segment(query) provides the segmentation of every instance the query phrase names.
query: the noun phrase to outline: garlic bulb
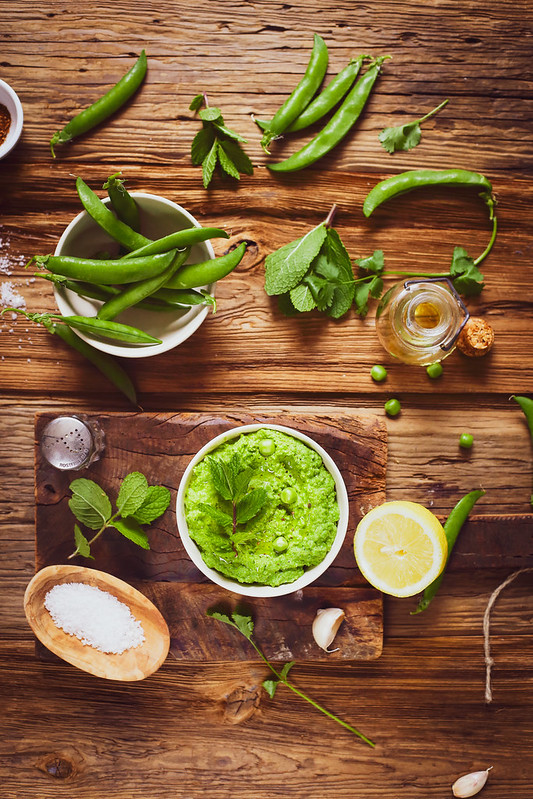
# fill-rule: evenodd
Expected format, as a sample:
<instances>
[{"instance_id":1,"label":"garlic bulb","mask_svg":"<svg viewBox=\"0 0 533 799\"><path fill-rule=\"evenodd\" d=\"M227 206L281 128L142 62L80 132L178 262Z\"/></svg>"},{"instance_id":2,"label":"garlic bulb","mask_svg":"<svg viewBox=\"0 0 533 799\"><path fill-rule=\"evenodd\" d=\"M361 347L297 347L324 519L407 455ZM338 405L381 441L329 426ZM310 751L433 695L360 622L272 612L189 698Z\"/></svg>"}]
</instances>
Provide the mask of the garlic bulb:
<instances>
[{"instance_id":1,"label":"garlic bulb","mask_svg":"<svg viewBox=\"0 0 533 799\"><path fill-rule=\"evenodd\" d=\"M452 792L454 797L458 797L460 799L466 799L475 795L483 788L488 778L488 774L492 766L484 771L473 772L465 775L457 779L452 786Z\"/></svg>"},{"instance_id":2,"label":"garlic bulb","mask_svg":"<svg viewBox=\"0 0 533 799\"><path fill-rule=\"evenodd\" d=\"M344 610L337 608L327 608L318 610L312 625L312 633L315 641L324 651L328 652L337 651L337 649L329 651L328 647L332 643L341 624L345 616Z\"/></svg>"}]
</instances>

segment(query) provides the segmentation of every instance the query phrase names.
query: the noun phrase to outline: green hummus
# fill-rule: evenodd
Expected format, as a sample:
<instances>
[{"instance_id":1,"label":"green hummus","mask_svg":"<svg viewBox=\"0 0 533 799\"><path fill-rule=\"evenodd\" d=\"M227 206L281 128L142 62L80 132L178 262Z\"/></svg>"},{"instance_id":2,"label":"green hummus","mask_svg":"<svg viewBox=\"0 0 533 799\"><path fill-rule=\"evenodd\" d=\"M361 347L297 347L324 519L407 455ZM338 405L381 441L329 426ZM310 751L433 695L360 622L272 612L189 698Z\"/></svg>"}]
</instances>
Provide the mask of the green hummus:
<instances>
[{"instance_id":1,"label":"green hummus","mask_svg":"<svg viewBox=\"0 0 533 799\"><path fill-rule=\"evenodd\" d=\"M185 496L185 514L190 535L199 548L205 564L239 583L255 583L274 586L292 582L323 560L330 549L336 534L339 515L334 479L324 465L320 455L300 440L282 432L265 428L232 439L214 450L195 466ZM257 508L255 515L243 522L235 522L236 502L221 495L228 492L220 479L221 474L237 482L238 513L245 518Z\"/></svg>"}]
</instances>

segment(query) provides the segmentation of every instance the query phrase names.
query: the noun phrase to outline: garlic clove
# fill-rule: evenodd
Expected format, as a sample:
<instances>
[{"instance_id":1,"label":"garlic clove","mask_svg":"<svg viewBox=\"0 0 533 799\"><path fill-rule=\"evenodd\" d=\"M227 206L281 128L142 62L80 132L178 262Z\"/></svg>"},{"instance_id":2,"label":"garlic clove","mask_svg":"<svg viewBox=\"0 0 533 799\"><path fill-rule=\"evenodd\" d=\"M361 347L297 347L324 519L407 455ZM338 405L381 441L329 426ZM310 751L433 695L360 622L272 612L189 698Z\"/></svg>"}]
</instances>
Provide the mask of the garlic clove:
<instances>
[{"instance_id":1,"label":"garlic clove","mask_svg":"<svg viewBox=\"0 0 533 799\"><path fill-rule=\"evenodd\" d=\"M341 624L346 615L341 608L327 608L318 610L312 625L312 634L317 645L327 652L332 652L337 650L329 650L328 647L332 643Z\"/></svg>"},{"instance_id":2,"label":"garlic clove","mask_svg":"<svg viewBox=\"0 0 533 799\"><path fill-rule=\"evenodd\" d=\"M489 772L492 766L485 770L469 773L457 779L452 786L452 790L453 796L462 799L466 799L475 795L482 789L487 781Z\"/></svg>"}]
</instances>

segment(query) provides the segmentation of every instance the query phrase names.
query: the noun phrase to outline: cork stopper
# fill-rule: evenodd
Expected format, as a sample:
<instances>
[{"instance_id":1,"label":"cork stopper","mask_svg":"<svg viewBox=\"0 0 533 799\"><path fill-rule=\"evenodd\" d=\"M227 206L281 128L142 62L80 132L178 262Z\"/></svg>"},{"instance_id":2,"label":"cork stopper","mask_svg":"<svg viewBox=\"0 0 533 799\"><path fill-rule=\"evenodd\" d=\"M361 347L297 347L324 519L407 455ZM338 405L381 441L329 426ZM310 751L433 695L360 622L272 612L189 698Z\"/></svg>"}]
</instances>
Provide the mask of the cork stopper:
<instances>
[{"instance_id":1,"label":"cork stopper","mask_svg":"<svg viewBox=\"0 0 533 799\"><path fill-rule=\"evenodd\" d=\"M465 355L469 357L481 357L487 354L492 348L494 341L494 332L491 326L483 319L479 317L470 317L461 332L457 340L457 348Z\"/></svg>"}]
</instances>

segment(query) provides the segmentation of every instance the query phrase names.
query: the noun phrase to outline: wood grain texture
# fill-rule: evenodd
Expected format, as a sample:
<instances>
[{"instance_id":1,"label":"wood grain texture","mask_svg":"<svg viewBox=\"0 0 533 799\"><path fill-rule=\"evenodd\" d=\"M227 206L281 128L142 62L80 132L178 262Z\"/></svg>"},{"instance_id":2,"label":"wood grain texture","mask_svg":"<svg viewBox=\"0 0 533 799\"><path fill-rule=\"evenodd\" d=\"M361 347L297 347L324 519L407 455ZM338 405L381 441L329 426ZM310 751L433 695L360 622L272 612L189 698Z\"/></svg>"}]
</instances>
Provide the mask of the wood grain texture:
<instances>
[{"instance_id":1,"label":"wood grain texture","mask_svg":"<svg viewBox=\"0 0 533 799\"><path fill-rule=\"evenodd\" d=\"M23 264L35 253L52 251L63 229L78 211L73 174L82 175L97 192L108 175L122 169L130 188L158 193L185 205L201 222L227 225L231 243L251 242L240 268L217 286L219 309L189 341L171 353L128 366L146 412L382 414L383 401L398 395L404 411L388 425L387 499L415 499L444 517L462 494L481 485L487 490L464 530L437 598L423 615L410 616L411 600L386 599L384 654L375 661L296 664L292 673L296 685L377 741L374 752L281 688L271 701L260 687L267 671L258 663L189 663L171 658L148 680L127 686L98 680L65 664L35 659L32 633L23 616L23 594L34 570L33 418L35 411L104 413L129 410L119 394L76 354L29 324L3 317L0 326L0 604L1 795L7 799L201 799L323 798L326 793L345 799L439 799L461 773L494 765L482 797L530 799L533 779L531 573L522 575L499 596L492 613L493 705L485 706L482 619L490 594L530 553L528 537L533 452L523 417L508 395L533 392L531 171L532 11L530 0L441 0L392 2L235 0L177 0L68 3L4 0L0 5L0 77L17 89L26 118L20 144L0 165L0 281L13 283L33 310L53 309L52 290L32 281ZM500 224L496 247L483 265L487 286L470 309L488 318L497 333L493 354L474 363L453 353L439 382L429 381L423 371L391 362L378 348L372 316L325 323L313 315L286 320L262 290L265 255L322 221L334 201L340 206L336 224L352 260L381 247L391 269L415 262L433 270L447 264L456 243L479 255L488 239L488 223L479 199L465 192L443 191L407 196L365 221L361 212L362 199L377 180L405 169L449 166L477 169L493 180ZM314 31L323 34L330 51L330 76L358 52L392 54L360 123L335 152L302 173L276 178L269 174L251 114L271 115L303 75ZM227 123L244 135L256 171L235 187L217 178L207 192L189 159L190 143L199 126L187 105L202 90L222 109ZM123 75L144 46L150 59L147 80L138 95L114 119L49 158L50 135ZM376 138L383 127L419 117L447 96L450 104L424 126L420 146L408 153L385 154ZM488 557L486 516L500 516L497 564ZM390 374L385 384L372 384L368 372L374 362L384 362ZM467 454L455 444L461 431L474 433L475 447ZM308 137L276 143L275 156L289 153ZM520 529L505 520L520 515Z\"/></svg>"}]
</instances>

